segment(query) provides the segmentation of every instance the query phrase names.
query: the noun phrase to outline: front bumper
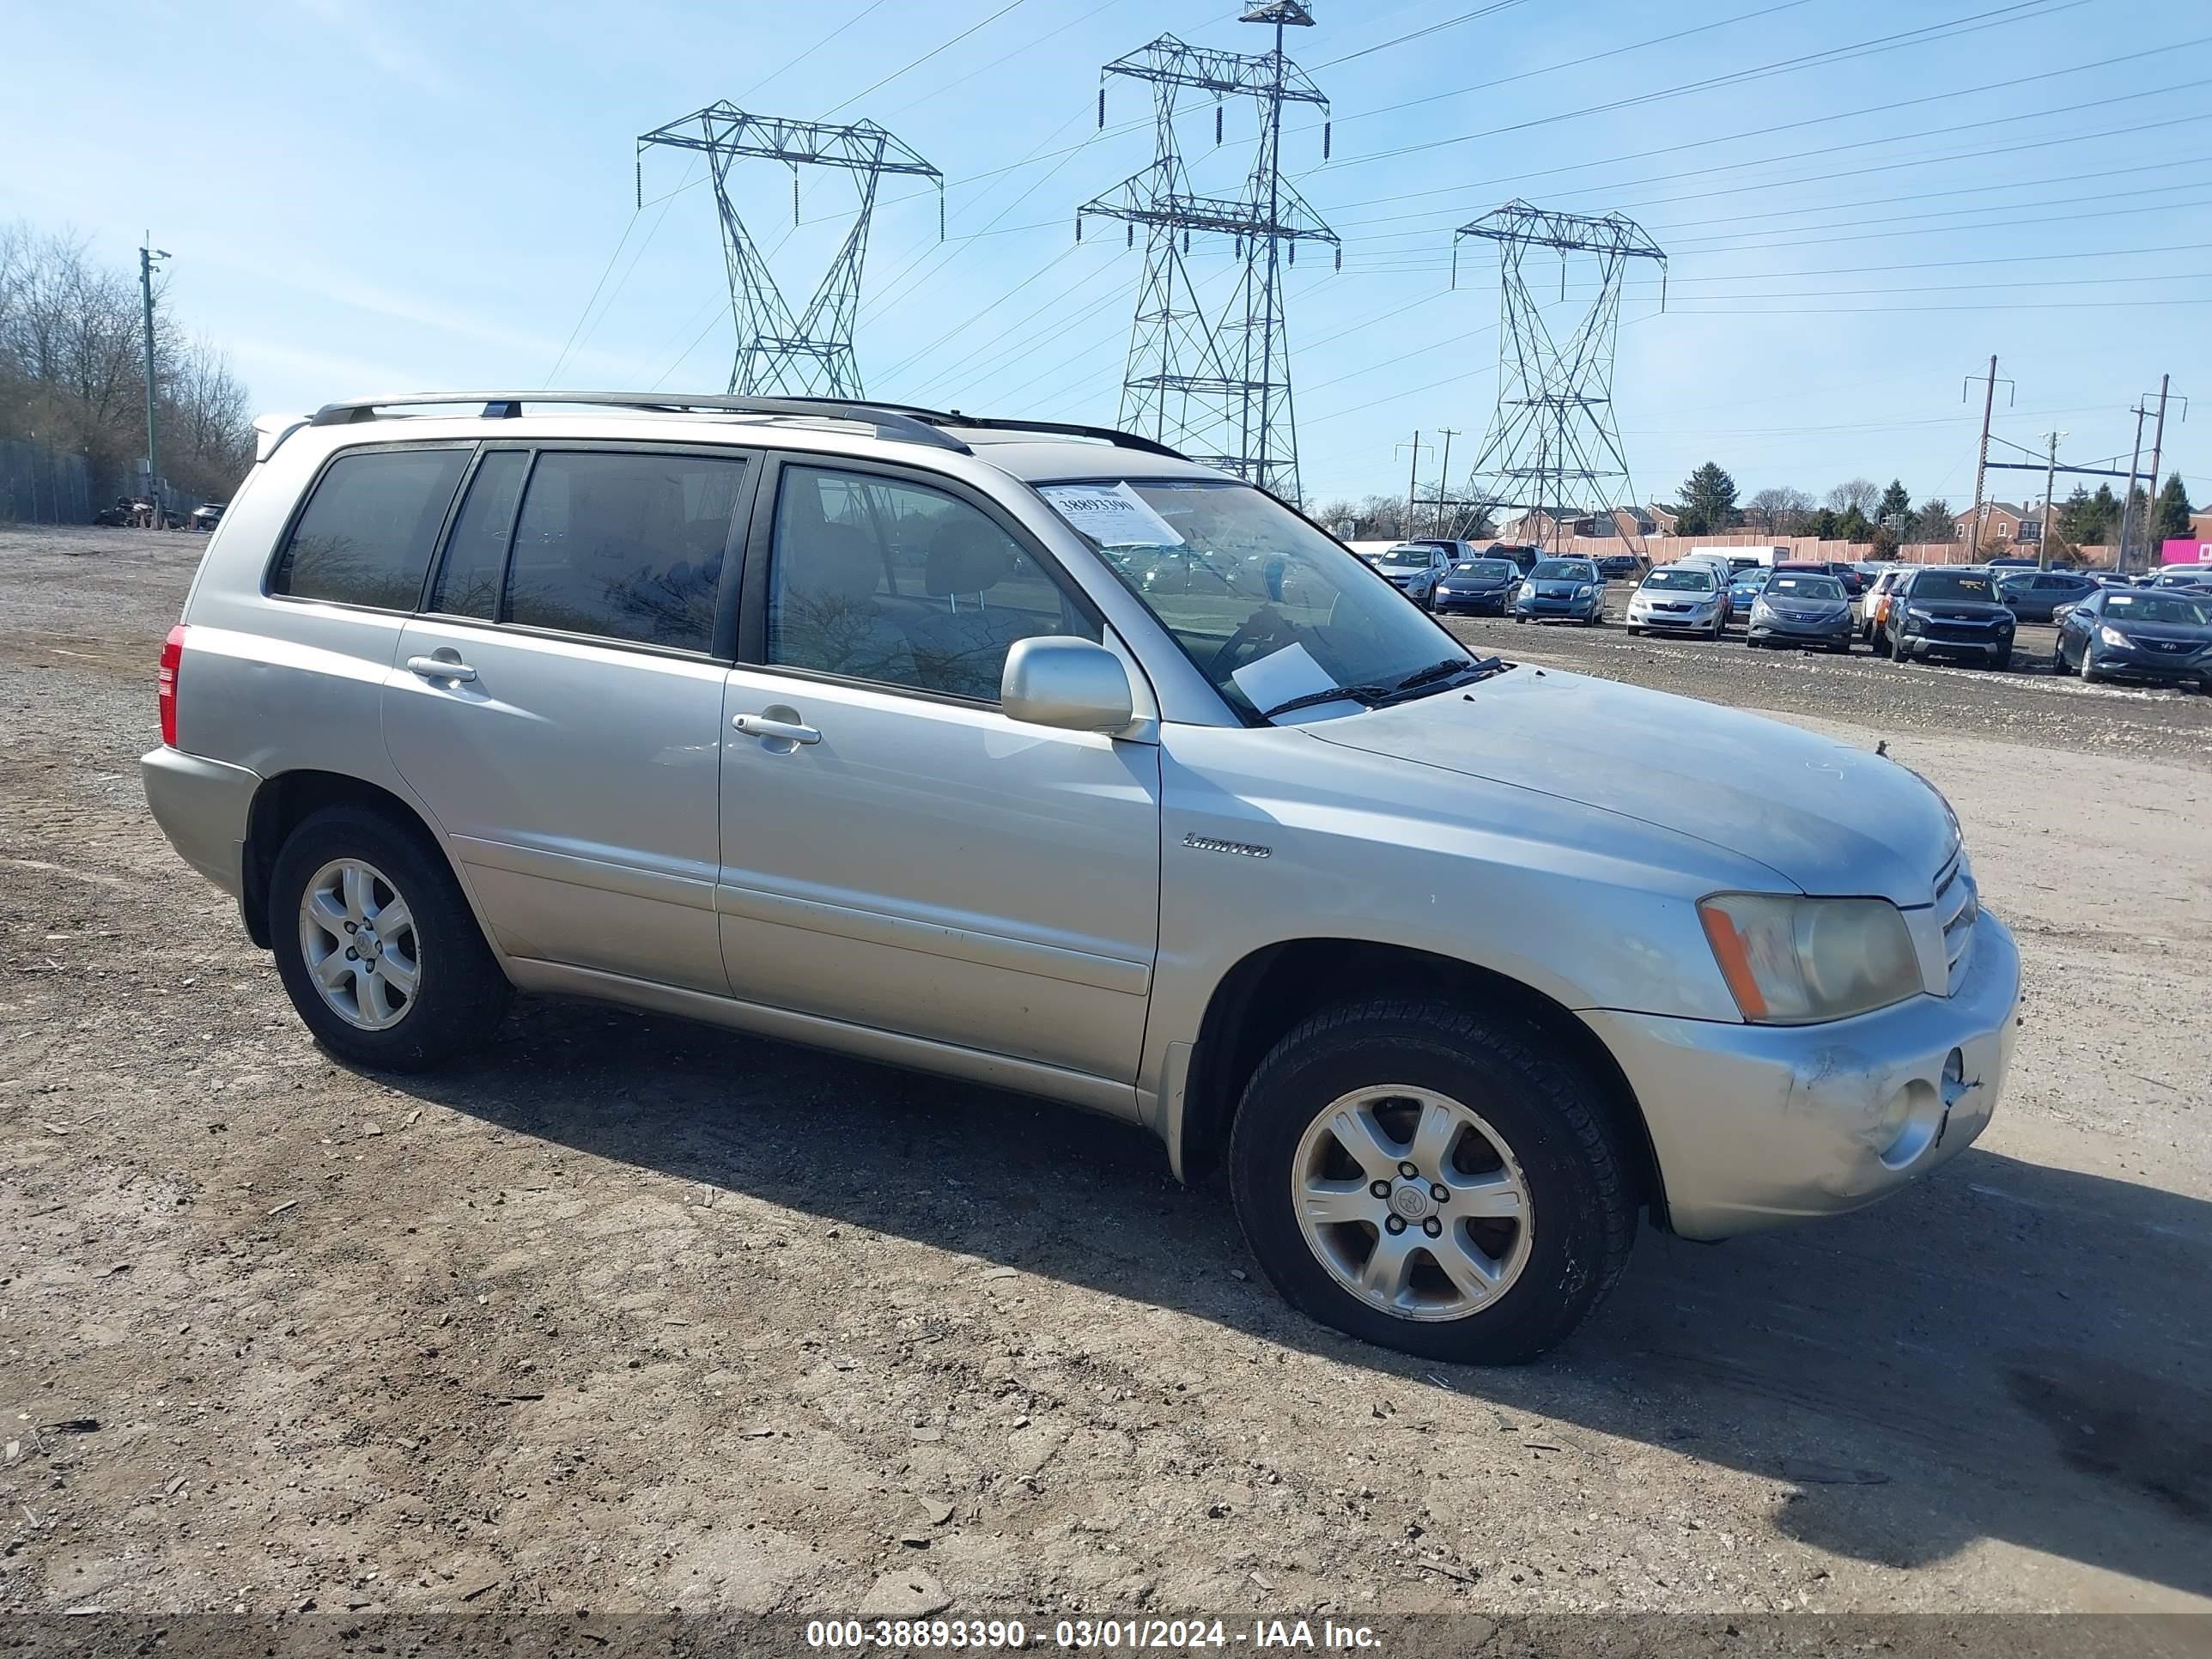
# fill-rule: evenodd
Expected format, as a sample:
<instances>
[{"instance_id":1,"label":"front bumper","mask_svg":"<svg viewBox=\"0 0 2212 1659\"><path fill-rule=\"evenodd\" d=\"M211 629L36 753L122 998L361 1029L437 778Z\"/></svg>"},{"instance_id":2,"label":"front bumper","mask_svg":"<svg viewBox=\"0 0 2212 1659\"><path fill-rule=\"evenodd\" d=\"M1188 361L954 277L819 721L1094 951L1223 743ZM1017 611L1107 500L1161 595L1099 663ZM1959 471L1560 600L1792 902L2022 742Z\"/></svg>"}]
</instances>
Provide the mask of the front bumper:
<instances>
[{"instance_id":1,"label":"front bumper","mask_svg":"<svg viewBox=\"0 0 2212 1659\"><path fill-rule=\"evenodd\" d=\"M1655 630L1668 629L1685 632L1711 632L1722 613L1711 610L1703 614L1662 612L1632 609L1627 614L1627 625Z\"/></svg>"},{"instance_id":2,"label":"front bumper","mask_svg":"<svg viewBox=\"0 0 2212 1659\"><path fill-rule=\"evenodd\" d=\"M1969 967L1957 991L1945 999L1927 994L1851 1019L1801 1028L1735 1024L1613 1011L1586 1011L1583 1017L1618 1060L1640 1103L1656 1152L1673 1231L1688 1238L1713 1239L1863 1206L1926 1173L1970 1145L1988 1124L2013 1053L2019 988L2019 955L2009 932L1985 910L1977 921ZM1962 1059L1956 1081L1946 1081L1947 1061L1955 1049Z\"/></svg>"},{"instance_id":3,"label":"front bumper","mask_svg":"<svg viewBox=\"0 0 2212 1659\"><path fill-rule=\"evenodd\" d=\"M1595 599L1557 599L1540 596L1535 598L1518 599L1514 603L1515 614L1533 618L1552 617L1584 619L1597 614L1601 602Z\"/></svg>"},{"instance_id":4,"label":"front bumper","mask_svg":"<svg viewBox=\"0 0 2212 1659\"><path fill-rule=\"evenodd\" d=\"M2212 675L2212 662L2196 653L2156 652L2136 647L2118 649L2095 641L2085 651L2085 665L2098 673L2133 678L2167 683L2202 680Z\"/></svg>"},{"instance_id":5,"label":"front bumper","mask_svg":"<svg viewBox=\"0 0 2212 1659\"><path fill-rule=\"evenodd\" d=\"M1435 606L1441 611L1461 611L1487 612L1504 615L1510 602L1508 592L1504 590L1479 592L1439 590L1435 596Z\"/></svg>"},{"instance_id":6,"label":"front bumper","mask_svg":"<svg viewBox=\"0 0 2212 1659\"><path fill-rule=\"evenodd\" d=\"M2014 629L1984 629L1937 624L1938 628L1948 628L1945 633L1899 629L1902 641L1909 649L1931 655L1988 656L1999 648L2010 652L2014 638Z\"/></svg>"},{"instance_id":7,"label":"front bumper","mask_svg":"<svg viewBox=\"0 0 2212 1659\"><path fill-rule=\"evenodd\" d=\"M141 757L142 780L151 814L179 855L198 872L235 898L243 893L242 852L252 801L263 779L252 770L163 746Z\"/></svg>"},{"instance_id":8,"label":"front bumper","mask_svg":"<svg viewBox=\"0 0 2212 1659\"><path fill-rule=\"evenodd\" d=\"M1755 612L1747 627L1748 638L1755 641L1790 641L1820 644L1850 641L1854 635L1854 626L1848 613L1825 622L1799 622L1775 617L1759 617Z\"/></svg>"}]
</instances>

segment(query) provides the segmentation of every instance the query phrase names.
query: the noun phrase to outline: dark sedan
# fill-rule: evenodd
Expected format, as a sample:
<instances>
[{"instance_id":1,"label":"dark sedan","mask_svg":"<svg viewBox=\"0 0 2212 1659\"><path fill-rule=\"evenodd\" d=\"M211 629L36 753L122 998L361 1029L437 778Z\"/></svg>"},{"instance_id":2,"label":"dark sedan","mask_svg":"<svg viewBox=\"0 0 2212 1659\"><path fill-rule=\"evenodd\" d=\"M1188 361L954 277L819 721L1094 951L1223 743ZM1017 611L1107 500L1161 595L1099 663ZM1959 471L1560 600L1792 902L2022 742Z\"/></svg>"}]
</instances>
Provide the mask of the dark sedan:
<instances>
[{"instance_id":1,"label":"dark sedan","mask_svg":"<svg viewBox=\"0 0 2212 1659\"><path fill-rule=\"evenodd\" d=\"M1889 653L1900 664L1916 656L1966 658L1997 669L2009 665L2016 620L1997 597L1996 577L1984 568L1932 566L1917 568L1893 590L1885 628Z\"/></svg>"},{"instance_id":2,"label":"dark sedan","mask_svg":"<svg viewBox=\"0 0 2212 1659\"><path fill-rule=\"evenodd\" d=\"M1778 567L1757 594L1750 612L1747 642L1750 647L1820 646L1837 653L1849 653L1854 628L1849 597L1841 580L1832 574L1802 573L1786 565Z\"/></svg>"},{"instance_id":3,"label":"dark sedan","mask_svg":"<svg viewBox=\"0 0 2212 1659\"><path fill-rule=\"evenodd\" d=\"M2185 592L2100 590L2073 606L2061 620L2051 665L2056 674L2079 673L2085 683L2122 678L2168 684L2195 682L2200 690L2212 695L2212 595L2200 596Z\"/></svg>"},{"instance_id":4,"label":"dark sedan","mask_svg":"<svg viewBox=\"0 0 2212 1659\"><path fill-rule=\"evenodd\" d=\"M1455 563L1433 590L1432 608L1440 612L1461 611L1504 616L1522 577L1518 566L1508 559L1483 557Z\"/></svg>"},{"instance_id":5,"label":"dark sedan","mask_svg":"<svg viewBox=\"0 0 2212 1659\"><path fill-rule=\"evenodd\" d=\"M2066 571L2031 571L1998 577L1998 598L2019 621L2050 623L2059 608L2076 604L2100 588L2095 580Z\"/></svg>"}]
</instances>

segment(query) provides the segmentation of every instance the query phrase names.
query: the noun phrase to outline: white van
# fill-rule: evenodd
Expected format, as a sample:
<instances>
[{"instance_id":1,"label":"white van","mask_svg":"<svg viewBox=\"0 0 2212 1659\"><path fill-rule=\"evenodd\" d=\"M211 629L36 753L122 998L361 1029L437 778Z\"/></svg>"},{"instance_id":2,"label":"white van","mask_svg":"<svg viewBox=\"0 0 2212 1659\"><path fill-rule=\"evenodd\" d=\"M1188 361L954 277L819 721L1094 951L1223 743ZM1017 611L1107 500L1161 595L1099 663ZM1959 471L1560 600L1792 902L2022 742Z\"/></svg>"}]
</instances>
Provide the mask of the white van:
<instances>
[{"instance_id":1,"label":"white van","mask_svg":"<svg viewBox=\"0 0 2212 1659\"><path fill-rule=\"evenodd\" d=\"M1729 568L1739 569L1751 566L1771 567L1778 560L1788 559L1790 550L1778 545L1755 545L1752 546L1693 546L1686 558L1695 558L1703 556L1716 556Z\"/></svg>"}]
</instances>

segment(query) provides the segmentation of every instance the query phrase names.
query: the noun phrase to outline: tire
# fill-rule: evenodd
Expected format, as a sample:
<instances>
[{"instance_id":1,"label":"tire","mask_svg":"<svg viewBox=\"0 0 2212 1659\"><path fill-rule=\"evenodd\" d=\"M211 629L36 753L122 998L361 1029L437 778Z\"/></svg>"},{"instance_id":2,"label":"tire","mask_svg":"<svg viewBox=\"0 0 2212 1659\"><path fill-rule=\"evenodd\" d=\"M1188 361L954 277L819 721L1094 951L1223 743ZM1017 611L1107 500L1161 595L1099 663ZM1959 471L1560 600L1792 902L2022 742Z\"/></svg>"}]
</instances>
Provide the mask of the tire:
<instances>
[{"instance_id":1,"label":"tire","mask_svg":"<svg viewBox=\"0 0 2212 1659\"><path fill-rule=\"evenodd\" d=\"M2063 646L2054 642L2051 667L2051 672L2055 677L2066 677L2072 672L2063 654Z\"/></svg>"},{"instance_id":2,"label":"tire","mask_svg":"<svg viewBox=\"0 0 2212 1659\"><path fill-rule=\"evenodd\" d=\"M1991 647L1986 666L1993 672L2008 672L2010 664L2011 650L2009 647Z\"/></svg>"},{"instance_id":3,"label":"tire","mask_svg":"<svg viewBox=\"0 0 2212 1659\"><path fill-rule=\"evenodd\" d=\"M1850 642L1847 640L1831 641L1827 647L1831 653L1850 655L1851 648Z\"/></svg>"},{"instance_id":4,"label":"tire","mask_svg":"<svg viewBox=\"0 0 2212 1659\"><path fill-rule=\"evenodd\" d=\"M2079 669L2079 678L2085 685L2100 683L2105 677L2093 666L2090 659L2086 651Z\"/></svg>"},{"instance_id":5,"label":"tire","mask_svg":"<svg viewBox=\"0 0 2212 1659\"><path fill-rule=\"evenodd\" d=\"M1625 626L1625 631L1628 637L1638 637L1643 630L1638 627L1632 624Z\"/></svg>"},{"instance_id":6,"label":"tire","mask_svg":"<svg viewBox=\"0 0 2212 1659\"><path fill-rule=\"evenodd\" d=\"M1557 1059L1535 1028L1414 998L1384 996L1339 1006L1308 1018L1277 1043L1248 1082L1231 1133L1230 1179L1238 1218L1261 1268L1289 1303L1320 1322L1364 1340L1431 1359L1498 1365L1531 1361L1570 1336L1618 1279L1628 1259L1638 1206L1591 1081ZM1516 1202L1521 1218L1445 1222L1437 1215L1437 1246L1406 1226L1389 1247L1413 1265L1398 1286L1407 1310L1394 1313L1346 1283L1386 1241L1382 1224L1363 1218L1308 1227L1296 1192L1308 1178L1339 1181L1330 1196L1385 1219L1432 1205L1431 1176L1464 1183L1446 1204L1468 1204L1475 1184L1488 1183L1498 1203ZM1461 1115L1462 1131L1408 1182L1393 1158L1413 1151L1410 1119L1437 1107ZM1366 1157L1354 1163L1328 1124L1370 1091L1384 1103L1364 1122L1389 1128L1394 1145L1365 1139ZM1445 1250L1464 1267L1476 1245L1504 1283L1471 1298L1439 1267ZM1361 1183L1372 1170L1388 1170L1394 1196L1386 1203Z\"/></svg>"},{"instance_id":7,"label":"tire","mask_svg":"<svg viewBox=\"0 0 2212 1659\"><path fill-rule=\"evenodd\" d=\"M367 1068L404 1073L433 1068L493 1035L512 992L445 860L418 830L371 809L338 805L313 813L295 830L279 851L270 883L268 925L280 978L300 1018L319 1042L343 1061ZM388 915L394 900L404 903L409 920L374 947L377 962L392 965L385 974L349 967L357 958L340 954L337 942ZM309 956L311 937L335 975L353 975L353 982L326 997ZM303 915L311 884L330 895L325 911L334 925L319 927ZM337 1005L342 1001L384 1022L371 1027ZM412 987L404 990L397 964L412 962ZM355 866L357 881L350 886L342 866Z\"/></svg>"},{"instance_id":8,"label":"tire","mask_svg":"<svg viewBox=\"0 0 2212 1659\"><path fill-rule=\"evenodd\" d=\"M1893 641L1889 653L1894 661L1901 665L1909 664L1911 660L1911 653L1910 646L1903 641Z\"/></svg>"}]
</instances>

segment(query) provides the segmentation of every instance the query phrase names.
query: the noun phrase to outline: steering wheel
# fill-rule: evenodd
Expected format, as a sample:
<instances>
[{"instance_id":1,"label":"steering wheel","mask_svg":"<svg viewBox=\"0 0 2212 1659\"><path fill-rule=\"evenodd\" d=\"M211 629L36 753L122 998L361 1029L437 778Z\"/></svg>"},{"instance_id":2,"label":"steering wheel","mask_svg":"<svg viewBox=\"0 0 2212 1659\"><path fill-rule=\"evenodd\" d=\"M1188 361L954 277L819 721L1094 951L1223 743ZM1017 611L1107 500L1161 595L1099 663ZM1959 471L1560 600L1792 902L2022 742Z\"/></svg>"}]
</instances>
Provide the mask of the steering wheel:
<instances>
[{"instance_id":1,"label":"steering wheel","mask_svg":"<svg viewBox=\"0 0 2212 1659\"><path fill-rule=\"evenodd\" d=\"M1254 610L1226 640L1206 665L1207 678L1218 682L1228 678L1247 658L1256 653L1261 647L1295 643L1303 631L1299 625L1283 617L1271 604Z\"/></svg>"}]
</instances>

